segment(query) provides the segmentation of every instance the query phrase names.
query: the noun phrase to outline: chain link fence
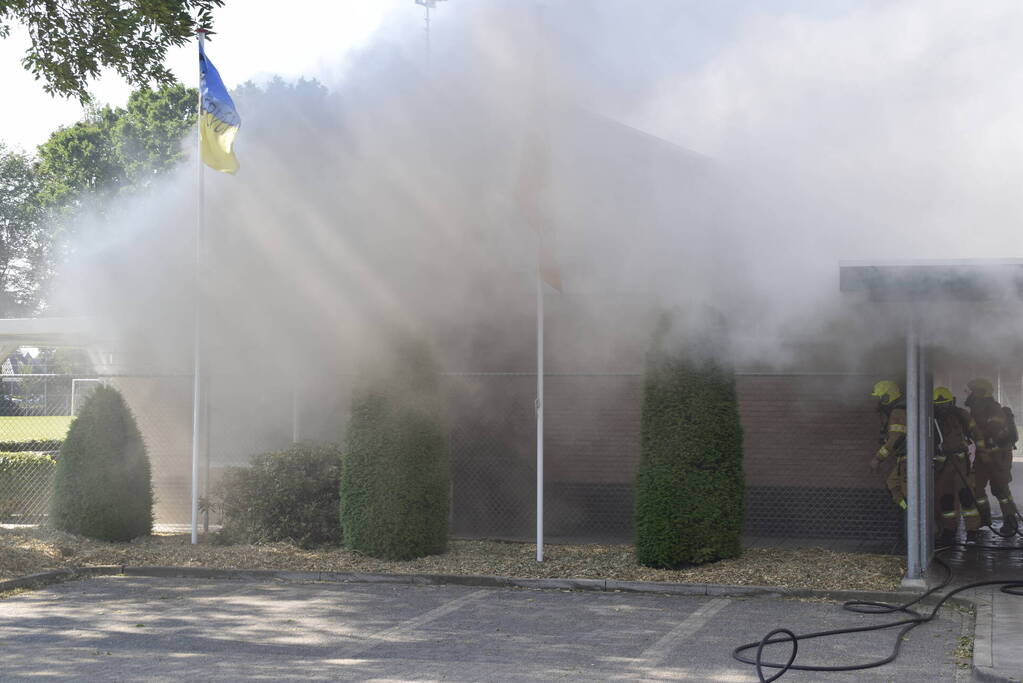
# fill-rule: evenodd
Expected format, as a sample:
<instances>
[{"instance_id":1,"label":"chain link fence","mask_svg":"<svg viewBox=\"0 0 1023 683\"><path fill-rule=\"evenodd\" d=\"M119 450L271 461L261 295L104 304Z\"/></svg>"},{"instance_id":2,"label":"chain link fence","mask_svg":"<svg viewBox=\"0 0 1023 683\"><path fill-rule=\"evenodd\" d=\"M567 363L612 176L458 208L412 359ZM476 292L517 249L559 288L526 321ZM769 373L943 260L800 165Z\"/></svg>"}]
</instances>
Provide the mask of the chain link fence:
<instances>
[{"instance_id":1,"label":"chain link fence","mask_svg":"<svg viewBox=\"0 0 1023 683\"><path fill-rule=\"evenodd\" d=\"M0 523L37 523L44 521L47 513L58 451L72 419L73 403L79 404L95 385L95 381L80 383L78 376L44 372L31 374L0 374Z\"/></svg>"},{"instance_id":2,"label":"chain link fence","mask_svg":"<svg viewBox=\"0 0 1023 683\"><path fill-rule=\"evenodd\" d=\"M741 375L737 382L746 441L746 534L777 539L815 538L822 544L865 549L893 548L900 524L879 478L871 479L865 464L876 445L876 418L862 402L862 381L853 381L844 395L830 378ZM163 525L188 525L191 517L192 377L185 375L115 375L44 374L0 377L0 523L37 523L45 521L57 452L76 410L99 383L107 383L123 392L146 442L152 466L156 522ZM552 373L545 377L545 536L549 542L631 543L633 535L633 482L639 461L642 376L637 373ZM536 486L535 375L531 373L445 373L442 379L442 398L448 423L451 466L451 534L456 537L530 541L535 535ZM339 444L343 439L354 378L341 376L315 384L329 389L308 389L293 377L214 375L208 378L207 435L201 446L199 493L214 525L218 523L218 482L229 468L247 465L254 455L283 449L299 439Z\"/></svg>"}]
</instances>

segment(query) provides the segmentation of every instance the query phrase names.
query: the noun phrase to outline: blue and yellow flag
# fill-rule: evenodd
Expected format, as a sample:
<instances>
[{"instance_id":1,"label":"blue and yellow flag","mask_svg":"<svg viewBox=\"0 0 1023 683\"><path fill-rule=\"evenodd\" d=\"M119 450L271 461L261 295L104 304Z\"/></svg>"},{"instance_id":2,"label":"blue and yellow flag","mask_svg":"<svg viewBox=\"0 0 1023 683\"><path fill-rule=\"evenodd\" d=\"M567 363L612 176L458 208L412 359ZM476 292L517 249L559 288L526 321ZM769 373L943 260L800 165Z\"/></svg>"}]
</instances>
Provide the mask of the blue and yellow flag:
<instances>
[{"instance_id":1,"label":"blue and yellow flag","mask_svg":"<svg viewBox=\"0 0 1023 683\"><path fill-rule=\"evenodd\" d=\"M199 122L201 158L203 162L213 169L228 173L235 173L239 166L233 151L233 145L241 120L217 70L205 55L203 44L199 43L201 109Z\"/></svg>"}]
</instances>

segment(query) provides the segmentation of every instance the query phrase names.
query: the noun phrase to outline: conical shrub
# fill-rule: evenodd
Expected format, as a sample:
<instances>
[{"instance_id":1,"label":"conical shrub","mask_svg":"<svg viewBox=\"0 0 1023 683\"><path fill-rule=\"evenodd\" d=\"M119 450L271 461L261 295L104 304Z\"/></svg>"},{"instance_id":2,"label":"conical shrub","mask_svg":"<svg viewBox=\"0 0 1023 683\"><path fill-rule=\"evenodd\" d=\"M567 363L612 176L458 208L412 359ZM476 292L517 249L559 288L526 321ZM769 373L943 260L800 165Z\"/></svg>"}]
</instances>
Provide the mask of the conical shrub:
<instances>
[{"instance_id":1,"label":"conical shrub","mask_svg":"<svg viewBox=\"0 0 1023 683\"><path fill-rule=\"evenodd\" d=\"M79 415L72 423L60 450L54 481L54 489L51 501L50 524L56 528L72 533L108 541L124 541L151 533L153 502L150 465L143 440L132 414L120 393L111 387L98 387L82 407Z\"/></svg>"},{"instance_id":2,"label":"conical shrub","mask_svg":"<svg viewBox=\"0 0 1023 683\"><path fill-rule=\"evenodd\" d=\"M450 478L446 434L440 403L438 374L428 350L422 345L407 342L401 348L394 369L367 380L354 397L344 445L340 498L342 536L347 547L374 557L396 560L404 560L444 552L447 546Z\"/></svg>"},{"instance_id":3,"label":"conical shrub","mask_svg":"<svg viewBox=\"0 0 1023 683\"><path fill-rule=\"evenodd\" d=\"M647 358L641 419L641 457L636 480L636 553L638 562L650 567L677 568L740 555L744 488L742 464L742 432L732 371L707 351L708 345L699 346L697 352L670 351L664 334Z\"/></svg>"}]
</instances>

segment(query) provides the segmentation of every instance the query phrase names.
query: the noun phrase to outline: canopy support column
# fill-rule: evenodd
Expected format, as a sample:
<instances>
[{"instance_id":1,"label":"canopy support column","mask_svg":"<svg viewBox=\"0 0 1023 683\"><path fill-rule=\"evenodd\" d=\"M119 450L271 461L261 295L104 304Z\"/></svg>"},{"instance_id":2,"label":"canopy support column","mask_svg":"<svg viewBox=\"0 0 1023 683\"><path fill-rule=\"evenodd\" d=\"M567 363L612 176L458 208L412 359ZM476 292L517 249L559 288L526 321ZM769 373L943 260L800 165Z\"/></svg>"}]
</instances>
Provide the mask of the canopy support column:
<instances>
[{"instance_id":1,"label":"canopy support column","mask_svg":"<svg viewBox=\"0 0 1023 683\"><path fill-rule=\"evenodd\" d=\"M913 317L909 323L906 338L907 475L907 512L906 517L907 567L905 584L921 585L931 562L933 543L933 476L932 457L933 437L931 427L933 413L931 397L933 381L929 369L926 345L922 343L918 320Z\"/></svg>"}]
</instances>

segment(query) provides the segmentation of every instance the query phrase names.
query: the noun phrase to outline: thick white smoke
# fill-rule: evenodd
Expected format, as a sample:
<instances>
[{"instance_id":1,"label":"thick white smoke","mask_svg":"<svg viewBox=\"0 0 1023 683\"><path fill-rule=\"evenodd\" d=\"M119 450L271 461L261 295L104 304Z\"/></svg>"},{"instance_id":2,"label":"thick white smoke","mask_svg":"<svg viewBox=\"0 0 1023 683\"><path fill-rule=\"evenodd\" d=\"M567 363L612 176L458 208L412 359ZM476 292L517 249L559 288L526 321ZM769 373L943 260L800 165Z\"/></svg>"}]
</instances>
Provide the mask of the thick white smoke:
<instances>
[{"instance_id":1,"label":"thick white smoke","mask_svg":"<svg viewBox=\"0 0 1023 683\"><path fill-rule=\"evenodd\" d=\"M1023 11L1015 2L988 2L981 8L950 2L853 3L823 7L816 3L598 3L585 9L493 0L481 3L448 2L435 14L429 59L419 24L385 29L347 65L338 83L272 83L235 94L244 121L237 148L243 166L236 178L207 173L209 343L212 363L224 372L299 378L309 389L328 394L338 375L354 371L396 333L429 338L448 370L528 370L533 363L536 236L524 227L518 204L524 144L535 118L538 53L544 76L551 179L547 200L565 291L547 293L551 369L570 371L638 370L660 309L715 310L726 317L742 364L778 368L806 358L828 369L874 371L872 351L888 348L902 333L904 309L890 313L840 300L838 261L1015 256L1019 250L1023 133L1017 123L1023 110L1022 68L1013 56L1023 31ZM86 225L54 308L91 316L139 358L139 367L187 373L190 367L195 166L191 163L142 200L110 210L100 233ZM995 313L991 329L1016 327Z\"/></svg>"}]
</instances>

